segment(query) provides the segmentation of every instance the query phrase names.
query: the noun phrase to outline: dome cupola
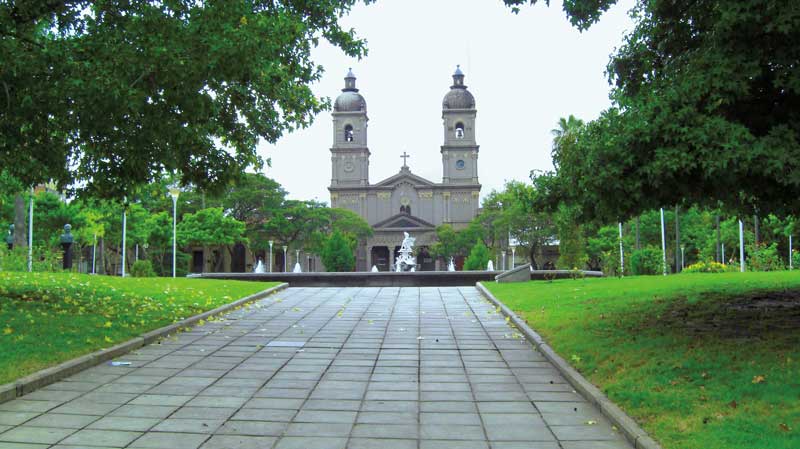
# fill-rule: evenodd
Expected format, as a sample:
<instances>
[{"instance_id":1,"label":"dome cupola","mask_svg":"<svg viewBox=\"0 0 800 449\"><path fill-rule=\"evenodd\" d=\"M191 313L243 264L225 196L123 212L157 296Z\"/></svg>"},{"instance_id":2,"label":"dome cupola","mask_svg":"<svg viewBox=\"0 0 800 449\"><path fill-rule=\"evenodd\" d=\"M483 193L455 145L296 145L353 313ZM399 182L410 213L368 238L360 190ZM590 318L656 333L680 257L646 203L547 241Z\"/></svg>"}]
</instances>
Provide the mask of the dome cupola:
<instances>
[{"instance_id":1,"label":"dome cupola","mask_svg":"<svg viewBox=\"0 0 800 449\"><path fill-rule=\"evenodd\" d=\"M464 84L464 74L458 65L453 75L453 84L443 100L443 109L475 109L475 99Z\"/></svg>"},{"instance_id":2,"label":"dome cupola","mask_svg":"<svg viewBox=\"0 0 800 449\"><path fill-rule=\"evenodd\" d=\"M358 89L356 87L356 78L351 69L350 68L345 78L345 86L342 90L342 94L338 96L334 103L334 112L366 112L366 102L363 96L358 93Z\"/></svg>"}]
</instances>

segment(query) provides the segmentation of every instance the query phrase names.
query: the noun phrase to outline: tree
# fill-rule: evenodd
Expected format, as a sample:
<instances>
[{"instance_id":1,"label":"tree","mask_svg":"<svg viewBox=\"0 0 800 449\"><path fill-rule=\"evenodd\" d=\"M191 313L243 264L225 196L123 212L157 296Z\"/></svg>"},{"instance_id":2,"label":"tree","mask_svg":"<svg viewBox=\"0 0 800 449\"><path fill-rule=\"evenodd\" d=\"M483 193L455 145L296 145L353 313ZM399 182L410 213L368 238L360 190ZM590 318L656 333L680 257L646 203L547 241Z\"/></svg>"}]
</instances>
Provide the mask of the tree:
<instances>
[{"instance_id":1,"label":"tree","mask_svg":"<svg viewBox=\"0 0 800 449\"><path fill-rule=\"evenodd\" d=\"M355 267L355 257L348 241L343 234L338 231L334 231L326 240L320 255L323 263L328 272L346 272L353 271Z\"/></svg>"},{"instance_id":2,"label":"tree","mask_svg":"<svg viewBox=\"0 0 800 449\"><path fill-rule=\"evenodd\" d=\"M307 243L313 246L321 240L312 238L318 232L329 224L328 208L325 204L314 200L308 201L287 200L282 205L264 225L264 233L280 245L299 247L305 247ZM263 249L266 241L254 242L254 247Z\"/></svg>"},{"instance_id":3,"label":"tree","mask_svg":"<svg viewBox=\"0 0 800 449\"><path fill-rule=\"evenodd\" d=\"M245 228L244 223L224 214L222 208L206 208L192 214L183 215L183 220L177 225L177 235L178 245L182 247L191 246L223 246L233 255L232 245L240 242L248 243L244 236ZM222 257L216 261L215 271L221 271Z\"/></svg>"},{"instance_id":4,"label":"tree","mask_svg":"<svg viewBox=\"0 0 800 449\"><path fill-rule=\"evenodd\" d=\"M481 239L477 239L468 256L464 264L464 270L475 271L486 270L490 257L488 249Z\"/></svg>"},{"instance_id":5,"label":"tree","mask_svg":"<svg viewBox=\"0 0 800 449\"><path fill-rule=\"evenodd\" d=\"M637 215L643 211L677 204L719 207L748 216L760 210L787 216L800 212L800 73L795 68L800 57L800 28L796 24L798 13L796 2L779 0L705 1L683 0L639 0L631 13L636 24L607 66L613 105L578 133L576 152L554 155L556 197L581 206L584 220L612 222ZM570 0L563 4L569 18L580 29L586 29L617 0ZM516 8L528 0L504 0Z\"/></svg>"},{"instance_id":6,"label":"tree","mask_svg":"<svg viewBox=\"0 0 800 449\"><path fill-rule=\"evenodd\" d=\"M310 84L319 79L323 69L311 60L311 50L324 39L353 58L365 55L365 43L337 22L357 0L197 1L133 1L0 2L0 135L0 165L26 186L54 179L62 186L78 186L99 196L120 198L165 172L178 172L182 185L194 184L204 191L218 190L239 177L246 168L264 164L255 150L259 140L274 142L285 133L309 125L314 115L329 106L329 100L315 97Z\"/></svg>"}]
</instances>

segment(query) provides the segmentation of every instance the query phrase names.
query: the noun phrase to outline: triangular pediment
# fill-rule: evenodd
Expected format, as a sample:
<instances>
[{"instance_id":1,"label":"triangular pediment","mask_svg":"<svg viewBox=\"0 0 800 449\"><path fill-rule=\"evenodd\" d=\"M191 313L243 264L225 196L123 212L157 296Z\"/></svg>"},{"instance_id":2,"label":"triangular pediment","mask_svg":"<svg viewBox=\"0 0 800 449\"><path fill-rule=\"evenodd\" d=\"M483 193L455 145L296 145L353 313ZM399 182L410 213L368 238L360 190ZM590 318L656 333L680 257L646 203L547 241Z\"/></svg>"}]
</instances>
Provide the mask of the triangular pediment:
<instances>
[{"instance_id":1,"label":"triangular pediment","mask_svg":"<svg viewBox=\"0 0 800 449\"><path fill-rule=\"evenodd\" d=\"M398 214L373 225L373 229L377 230L392 229L392 230L399 229L431 230L436 229L434 225L420 218L406 214Z\"/></svg>"},{"instance_id":2,"label":"triangular pediment","mask_svg":"<svg viewBox=\"0 0 800 449\"><path fill-rule=\"evenodd\" d=\"M431 187L435 185L434 183L426 179L412 173L406 169L397 174L383 180L373 185L377 187L389 187L394 186L403 182L407 182L415 186L420 186Z\"/></svg>"}]
</instances>

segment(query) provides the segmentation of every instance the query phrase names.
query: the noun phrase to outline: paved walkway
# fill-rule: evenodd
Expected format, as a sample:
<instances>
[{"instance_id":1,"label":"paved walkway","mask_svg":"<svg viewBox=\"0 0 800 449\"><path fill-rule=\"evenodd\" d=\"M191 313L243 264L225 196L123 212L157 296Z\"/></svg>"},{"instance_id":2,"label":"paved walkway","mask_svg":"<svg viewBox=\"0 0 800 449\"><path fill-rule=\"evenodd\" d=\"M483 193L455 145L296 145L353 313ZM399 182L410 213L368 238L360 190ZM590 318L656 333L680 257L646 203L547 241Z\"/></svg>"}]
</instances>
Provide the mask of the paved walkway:
<instances>
[{"instance_id":1,"label":"paved walkway","mask_svg":"<svg viewBox=\"0 0 800 449\"><path fill-rule=\"evenodd\" d=\"M144 348L119 359L132 362L131 366L100 365L14 401L0 404L0 449L76 448L227 449L404 448L415 449L604 449L631 448L598 411L578 396L548 362L518 335L474 288L292 288L177 337Z\"/></svg>"}]
</instances>

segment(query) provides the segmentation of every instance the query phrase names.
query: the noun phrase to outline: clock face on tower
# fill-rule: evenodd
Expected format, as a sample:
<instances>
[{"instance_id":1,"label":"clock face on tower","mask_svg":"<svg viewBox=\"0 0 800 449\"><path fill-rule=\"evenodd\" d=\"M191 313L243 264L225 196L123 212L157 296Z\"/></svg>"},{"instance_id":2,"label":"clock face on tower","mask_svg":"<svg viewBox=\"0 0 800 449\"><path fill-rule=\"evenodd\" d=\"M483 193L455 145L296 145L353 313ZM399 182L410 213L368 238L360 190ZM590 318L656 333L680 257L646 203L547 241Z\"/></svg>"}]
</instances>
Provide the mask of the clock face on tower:
<instances>
[{"instance_id":1,"label":"clock face on tower","mask_svg":"<svg viewBox=\"0 0 800 449\"><path fill-rule=\"evenodd\" d=\"M458 170L462 170L465 168L465 164L464 160L457 160L456 163L456 167Z\"/></svg>"}]
</instances>

